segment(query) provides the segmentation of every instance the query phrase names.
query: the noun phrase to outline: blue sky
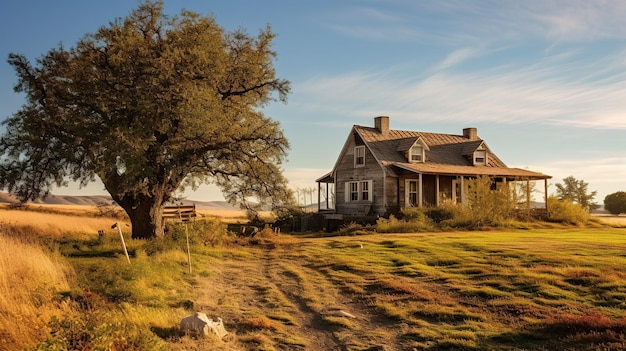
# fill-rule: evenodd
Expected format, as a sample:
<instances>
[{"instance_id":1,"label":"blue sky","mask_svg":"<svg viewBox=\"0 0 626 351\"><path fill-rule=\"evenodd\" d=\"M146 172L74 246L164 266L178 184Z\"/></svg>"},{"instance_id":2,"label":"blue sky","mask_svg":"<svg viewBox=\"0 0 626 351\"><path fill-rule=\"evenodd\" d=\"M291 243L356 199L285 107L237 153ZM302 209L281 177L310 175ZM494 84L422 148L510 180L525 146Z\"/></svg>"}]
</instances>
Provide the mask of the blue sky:
<instances>
[{"instance_id":1,"label":"blue sky","mask_svg":"<svg viewBox=\"0 0 626 351\"><path fill-rule=\"evenodd\" d=\"M279 76L292 82L292 91L287 104L274 103L266 108L265 113L280 122L292 146L284 171L293 188L316 186L313 180L331 170L352 125L373 125L374 116L389 115L391 128L457 134L465 127L477 127L479 135L508 166L528 169L552 175L551 185L570 175L588 182L590 190L597 190L596 202L602 203L605 196L616 191L626 191L626 25L626 2L577 0L479 1L352 0L336 1L273 1L165 0L166 13L174 15L184 8L204 14L212 14L225 29L232 30L242 27L254 35L269 23L278 36L274 42L278 57L275 65ZM67 48L72 47L84 34L93 32L117 17L125 17L139 2L127 0L92 1L76 0L0 0L0 119L9 116L23 104L23 97L12 91L17 76L6 62L9 52L20 53L34 60L61 42ZM220 200L220 193L208 186L187 195L191 200ZM103 194L102 185L96 184L85 189L70 188L55 190L55 194Z\"/></svg>"}]
</instances>

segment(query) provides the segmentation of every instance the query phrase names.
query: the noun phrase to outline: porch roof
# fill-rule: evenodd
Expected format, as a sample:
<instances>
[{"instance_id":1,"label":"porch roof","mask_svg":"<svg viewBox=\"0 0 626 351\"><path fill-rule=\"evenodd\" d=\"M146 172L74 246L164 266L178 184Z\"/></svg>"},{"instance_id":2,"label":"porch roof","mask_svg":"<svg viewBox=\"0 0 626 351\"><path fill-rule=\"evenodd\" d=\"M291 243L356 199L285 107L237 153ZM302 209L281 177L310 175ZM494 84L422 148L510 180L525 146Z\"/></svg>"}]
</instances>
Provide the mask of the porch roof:
<instances>
[{"instance_id":1,"label":"porch roof","mask_svg":"<svg viewBox=\"0 0 626 351\"><path fill-rule=\"evenodd\" d=\"M404 170L416 173L441 175L460 176L481 176L479 175L502 177L517 178L531 180L537 180L550 179L553 177L541 173L517 168L502 167L474 166L470 166L430 163L408 163L392 162L390 165Z\"/></svg>"},{"instance_id":2,"label":"porch roof","mask_svg":"<svg viewBox=\"0 0 626 351\"><path fill-rule=\"evenodd\" d=\"M330 172L315 180L315 182L320 183L334 183L334 178L333 178L331 173Z\"/></svg>"}]
</instances>

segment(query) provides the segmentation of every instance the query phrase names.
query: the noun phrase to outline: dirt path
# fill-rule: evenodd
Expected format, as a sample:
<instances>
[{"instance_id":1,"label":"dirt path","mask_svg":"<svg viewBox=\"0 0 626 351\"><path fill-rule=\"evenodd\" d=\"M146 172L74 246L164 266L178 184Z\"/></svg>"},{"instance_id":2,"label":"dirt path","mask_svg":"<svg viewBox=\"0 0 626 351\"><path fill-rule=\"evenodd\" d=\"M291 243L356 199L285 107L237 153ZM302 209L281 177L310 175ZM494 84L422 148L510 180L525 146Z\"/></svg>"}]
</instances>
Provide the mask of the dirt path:
<instances>
[{"instance_id":1,"label":"dirt path","mask_svg":"<svg viewBox=\"0 0 626 351\"><path fill-rule=\"evenodd\" d=\"M198 278L198 298L194 303L194 309L207 313L211 319L221 317L230 333L223 341L214 341L212 345L203 344L201 350L250 350L265 349L288 350L383 350L387 351L400 349L385 330L390 327L389 323L382 323L368 301L345 288L346 283L330 275L322 258L301 255L297 246L291 244L251 246L245 250L246 256L241 258L242 250L234 250L220 259L211 259L209 277ZM188 345L175 349L188 350L197 349Z\"/></svg>"}]
</instances>

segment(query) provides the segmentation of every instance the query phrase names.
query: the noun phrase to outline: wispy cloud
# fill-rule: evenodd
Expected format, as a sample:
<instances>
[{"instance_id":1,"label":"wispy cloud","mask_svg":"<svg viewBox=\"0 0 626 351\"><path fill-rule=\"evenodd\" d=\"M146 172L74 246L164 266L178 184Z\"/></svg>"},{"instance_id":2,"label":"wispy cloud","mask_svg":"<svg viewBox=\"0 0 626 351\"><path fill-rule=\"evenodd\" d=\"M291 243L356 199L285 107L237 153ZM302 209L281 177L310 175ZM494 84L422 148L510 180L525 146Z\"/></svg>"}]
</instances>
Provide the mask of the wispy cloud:
<instances>
[{"instance_id":1,"label":"wispy cloud","mask_svg":"<svg viewBox=\"0 0 626 351\"><path fill-rule=\"evenodd\" d=\"M479 51L476 48L464 48L456 50L449 54L440 64L435 67L435 70L443 70L457 65L472 57L477 56Z\"/></svg>"},{"instance_id":2,"label":"wispy cloud","mask_svg":"<svg viewBox=\"0 0 626 351\"><path fill-rule=\"evenodd\" d=\"M435 71L428 75L414 71L387 69L379 71L353 72L331 77L318 77L300 84L294 89L305 96L308 102L318 101L314 108L333 114L348 116L388 114L398 119L417 119L429 121L455 120L462 121L495 121L503 123L524 123L528 122L607 129L626 129L626 72L621 52L591 62L573 52L564 52L534 62L522 64L507 64L465 72L451 71ZM445 67L461 62L469 53L463 52L451 55L438 66Z\"/></svg>"},{"instance_id":3,"label":"wispy cloud","mask_svg":"<svg viewBox=\"0 0 626 351\"><path fill-rule=\"evenodd\" d=\"M537 39L560 42L576 42L610 38L626 38L626 28L623 24L623 20L626 16L626 3L620 0L591 1L587 0L548 0L504 1L496 0L474 1L454 0L429 2L405 0L390 2L384 2L384 6L358 7L347 7L338 13L334 13L327 25L343 35L373 40L392 40L405 39L418 40L426 38L439 40L443 43L469 43L502 42L510 40Z\"/></svg>"}]
</instances>

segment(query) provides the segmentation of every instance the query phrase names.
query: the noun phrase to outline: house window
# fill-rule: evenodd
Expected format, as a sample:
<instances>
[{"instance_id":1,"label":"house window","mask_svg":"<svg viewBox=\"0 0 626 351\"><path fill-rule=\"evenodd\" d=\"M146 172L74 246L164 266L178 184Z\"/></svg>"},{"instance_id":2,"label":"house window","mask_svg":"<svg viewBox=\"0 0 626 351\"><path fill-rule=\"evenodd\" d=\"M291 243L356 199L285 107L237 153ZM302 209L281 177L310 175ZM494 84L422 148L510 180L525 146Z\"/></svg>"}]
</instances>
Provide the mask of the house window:
<instances>
[{"instance_id":1,"label":"house window","mask_svg":"<svg viewBox=\"0 0 626 351\"><path fill-rule=\"evenodd\" d=\"M485 165L487 160L487 155L485 150L478 150L474 152L474 165Z\"/></svg>"},{"instance_id":2,"label":"house window","mask_svg":"<svg viewBox=\"0 0 626 351\"><path fill-rule=\"evenodd\" d=\"M357 146L355 147L354 158L354 163L355 167L361 167L365 165L365 146Z\"/></svg>"},{"instance_id":3,"label":"house window","mask_svg":"<svg viewBox=\"0 0 626 351\"><path fill-rule=\"evenodd\" d=\"M346 193L345 200L346 202L357 201L371 201L372 197L372 180L367 180L363 181L346 182Z\"/></svg>"},{"instance_id":4,"label":"house window","mask_svg":"<svg viewBox=\"0 0 626 351\"><path fill-rule=\"evenodd\" d=\"M369 183L366 181L362 182L361 181L359 185L360 187L360 191L361 195L360 199L364 201L369 201Z\"/></svg>"},{"instance_id":5,"label":"house window","mask_svg":"<svg viewBox=\"0 0 626 351\"><path fill-rule=\"evenodd\" d=\"M419 191L418 180L409 180L408 179L406 188L407 196L407 202L406 206L409 207L413 206L414 207L419 205L418 197Z\"/></svg>"},{"instance_id":6,"label":"house window","mask_svg":"<svg viewBox=\"0 0 626 351\"><path fill-rule=\"evenodd\" d=\"M423 153L424 149L421 145L415 145L411 147L410 152L410 162L422 162L424 161L424 157Z\"/></svg>"},{"instance_id":7,"label":"house window","mask_svg":"<svg viewBox=\"0 0 626 351\"><path fill-rule=\"evenodd\" d=\"M350 191L350 201L358 201L359 199L359 192L358 187L359 183L357 182L351 182L349 183Z\"/></svg>"}]
</instances>

